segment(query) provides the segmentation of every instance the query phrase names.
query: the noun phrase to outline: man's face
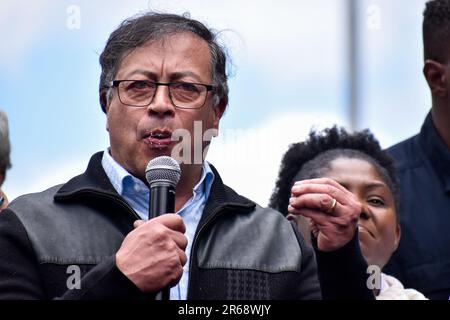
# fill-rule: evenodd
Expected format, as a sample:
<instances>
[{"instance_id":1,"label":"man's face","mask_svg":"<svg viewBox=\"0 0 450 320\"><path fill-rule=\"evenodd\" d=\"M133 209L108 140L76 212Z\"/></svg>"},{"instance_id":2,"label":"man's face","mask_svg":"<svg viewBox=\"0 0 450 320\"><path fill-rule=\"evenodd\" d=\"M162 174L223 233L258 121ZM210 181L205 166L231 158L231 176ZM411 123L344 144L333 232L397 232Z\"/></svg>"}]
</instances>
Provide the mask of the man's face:
<instances>
[{"instance_id":1,"label":"man's face","mask_svg":"<svg viewBox=\"0 0 450 320\"><path fill-rule=\"evenodd\" d=\"M198 109L180 109L175 107L170 98L167 86L159 86L152 102L148 107L134 107L121 104L116 87L113 92L113 96L106 108L107 118L107 130L109 131L112 157L118 162L129 172L145 181L145 171L148 161L155 157L164 155L171 156L172 149L178 143L170 141L170 136L176 129L184 129L190 132L192 139L194 138L194 121L200 121L202 125L202 133L211 128L217 129L224 106L213 107L213 94L209 91L204 106ZM146 43L125 56L115 77L116 80L149 80L155 82L186 82L212 84L211 71L211 56L207 43L190 32L169 36L164 39ZM203 149L208 144L202 144Z\"/></svg>"}]
</instances>

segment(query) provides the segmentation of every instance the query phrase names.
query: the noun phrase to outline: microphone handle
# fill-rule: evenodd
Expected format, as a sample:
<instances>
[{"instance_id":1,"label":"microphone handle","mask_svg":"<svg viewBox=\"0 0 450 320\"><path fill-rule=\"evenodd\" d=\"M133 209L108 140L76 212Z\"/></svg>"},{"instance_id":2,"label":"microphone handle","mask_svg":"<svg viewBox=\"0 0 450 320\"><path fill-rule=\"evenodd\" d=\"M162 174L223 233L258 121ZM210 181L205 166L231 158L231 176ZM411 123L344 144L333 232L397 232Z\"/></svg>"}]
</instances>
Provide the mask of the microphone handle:
<instances>
[{"instance_id":1,"label":"microphone handle","mask_svg":"<svg viewBox=\"0 0 450 320\"><path fill-rule=\"evenodd\" d=\"M161 182L157 182L150 186L150 198L149 215L149 219L151 219L167 213L175 213L175 189L173 185ZM155 299L158 300L170 300L170 287L166 287L161 291L156 294Z\"/></svg>"},{"instance_id":2,"label":"microphone handle","mask_svg":"<svg viewBox=\"0 0 450 320\"><path fill-rule=\"evenodd\" d=\"M149 215L149 219L151 219L167 213L174 213L175 209L175 189L172 185L160 183L156 183L150 186L150 198Z\"/></svg>"}]
</instances>

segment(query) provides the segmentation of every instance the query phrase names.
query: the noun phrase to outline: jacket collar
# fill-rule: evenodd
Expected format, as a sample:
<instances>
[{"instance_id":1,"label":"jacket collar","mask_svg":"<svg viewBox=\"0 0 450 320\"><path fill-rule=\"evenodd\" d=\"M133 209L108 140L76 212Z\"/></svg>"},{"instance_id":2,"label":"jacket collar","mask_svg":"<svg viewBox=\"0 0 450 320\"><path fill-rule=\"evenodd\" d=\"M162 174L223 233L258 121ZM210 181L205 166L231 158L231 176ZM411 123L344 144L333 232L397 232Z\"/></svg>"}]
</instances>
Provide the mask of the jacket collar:
<instances>
[{"instance_id":1,"label":"jacket collar","mask_svg":"<svg viewBox=\"0 0 450 320\"><path fill-rule=\"evenodd\" d=\"M90 160L87 168L84 173L73 178L63 185L58 191L55 196L55 200L61 200L78 194L90 190L108 194L118 196L117 192L112 185L101 164L101 160L104 152L98 152L93 155Z\"/></svg>"},{"instance_id":2,"label":"jacket collar","mask_svg":"<svg viewBox=\"0 0 450 320\"><path fill-rule=\"evenodd\" d=\"M446 188L447 192L450 191L450 151L444 143L438 133L433 123L432 119L431 112L429 112L421 129L419 136L419 143L421 147L424 151L426 156L433 165L438 175L444 180L442 180Z\"/></svg>"},{"instance_id":3,"label":"jacket collar","mask_svg":"<svg viewBox=\"0 0 450 320\"><path fill-rule=\"evenodd\" d=\"M55 196L55 200L63 201L67 199L94 192L101 194L112 196L116 198L121 198L112 185L101 164L103 152L98 152L93 155L90 160L86 171L82 174L73 178L63 185L58 191ZM210 165L215 177L200 223L214 213L218 207L231 207L245 211L253 209L256 205L254 202L238 194L230 188L224 185L219 174L214 166Z\"/></svg>"},{"instance_id":4,"label":"jacket collar","mask_svg":"<svg viewBox=\"0 0 450 320\"><path fill-rule=\"evenodd\" d=\"M209 164L215 176L207 202L199 224L202 225L209 217L214 215L217 210L222 209L233 209L233 211L237 211L248 212L254 209L256 205L254 202L236 193L235 191L224 184L218 172L213 165Z\"/></svg>"}]
</instances>

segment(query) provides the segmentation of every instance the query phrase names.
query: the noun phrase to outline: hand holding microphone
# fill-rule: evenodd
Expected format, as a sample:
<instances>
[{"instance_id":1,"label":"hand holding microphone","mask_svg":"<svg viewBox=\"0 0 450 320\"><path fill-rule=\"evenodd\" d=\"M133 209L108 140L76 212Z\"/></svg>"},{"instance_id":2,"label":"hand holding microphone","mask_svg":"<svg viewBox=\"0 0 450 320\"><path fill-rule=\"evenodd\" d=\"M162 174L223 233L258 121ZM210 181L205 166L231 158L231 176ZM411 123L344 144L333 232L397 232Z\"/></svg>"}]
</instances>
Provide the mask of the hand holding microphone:
<instances>
[{"instance_id":1,"label":"hand holding microphone","mask_svg":"<svg viewBox=\"0 0 450 320\"><path fill-rule=\"evenodd\" d=\"M182 276L183 271L182 267L187 261L185 251L187 244L187 239L184 234L185 226L181 217L173 213L175 209L175 189L181 175L181 171L177 162L169 157L159 157L150 161L147 166L146 175L150 188L149 221L137 221L134 228L125 238L120 249L116 254L116 264L120 271L132 281L143 292L150 293L162 290L162 294L157 297L161 299L168 299L170 286L176 284Z\"/></svg>"}]
</instances>

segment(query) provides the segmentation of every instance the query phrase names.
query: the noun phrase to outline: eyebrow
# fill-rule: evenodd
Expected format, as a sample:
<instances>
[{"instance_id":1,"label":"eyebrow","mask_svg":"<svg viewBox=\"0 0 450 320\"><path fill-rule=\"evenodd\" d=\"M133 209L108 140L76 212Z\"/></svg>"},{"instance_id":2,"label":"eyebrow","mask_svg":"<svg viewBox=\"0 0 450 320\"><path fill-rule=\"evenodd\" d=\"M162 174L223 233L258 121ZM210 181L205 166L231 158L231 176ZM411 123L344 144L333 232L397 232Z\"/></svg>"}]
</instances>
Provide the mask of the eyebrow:
<instances>
[{"instance_id":1,"label":"eyebrow","mask_svg":"<svg viewBox=\"0 0 450 320\"><path fill-rule=\"evenodd\" d=\"M179 79L181 78L191 76L189 77L195 78L195 80L200 82L202 81L198 75L197 74L190 71L183 71L179 72L176 72L172 74L171 75L171 79L175 79L173 80Z\"/></svg>"},{"instance_id":2,"label":"eyebrow","mask_svg":"<svg viewBox=\"0 0 450 320\"><path fill-rule=\"evenodd\" d=\"M156 78L156 74L152 72L146 70L138 69L131 72L132 73L127 74L126 78L128 78L134 75L138 75L137 74L146 76L146 77L154 79Z\"/></svg>"},{"instance_id":3,"label":"eyebrow","mask_svg":"<svg viewBox=\"0 0 450 320\"><path fill-rule=\"evenodd\" d=\"M199 76L195 73L190 71L179 71L181 72L177 72L170 74L170 81L172 81L180 79L184 77L188 77L189 76L195 79L195 81L202 82L202 81ZM126 78L129 78L135 75L143 75L151 79L155 79L157 78L157 74L153 72L147 70L137 69L128 74L127 74Z\"/></svg>"},{"instance_id":4,"label":"eyebrow","mask_svg":"<svg viewBox=\"0 0 450 320\"><path fill-rule=\"evenodd\" d=\"M383 187L387 186L387 184L383 182L374 182L369 184L368 183L367 187Z\"/></svg>"},{"instance_id":5,"label":"eyebrow","mask_svg":"<svg viewBox=\"0 0 450 320\"><path fill-rule=\"evenodd\" d=\"M373 183L366 184L364 185L364 189L369 190L377 188L381 188L385 187L389 189L390 190L389 186L386 183L382 182L371 182ZM347 189L348 189L348 183L345 183L341 181L337 180L338 184L339 183Z\"/></svg>"},{"instance_id":6,"label":"eyebrow","mask_svg":"<svg viewBox=\"0 0 450 320\"><path fill-rule=\"evenodd\" d=\"M387 188L391 193L392 191L389 186L385 183L381 182L375 182L373 183L372 183L365 185L365 190L371 190L381 188Z\"/></svg>"}]
</instances>

